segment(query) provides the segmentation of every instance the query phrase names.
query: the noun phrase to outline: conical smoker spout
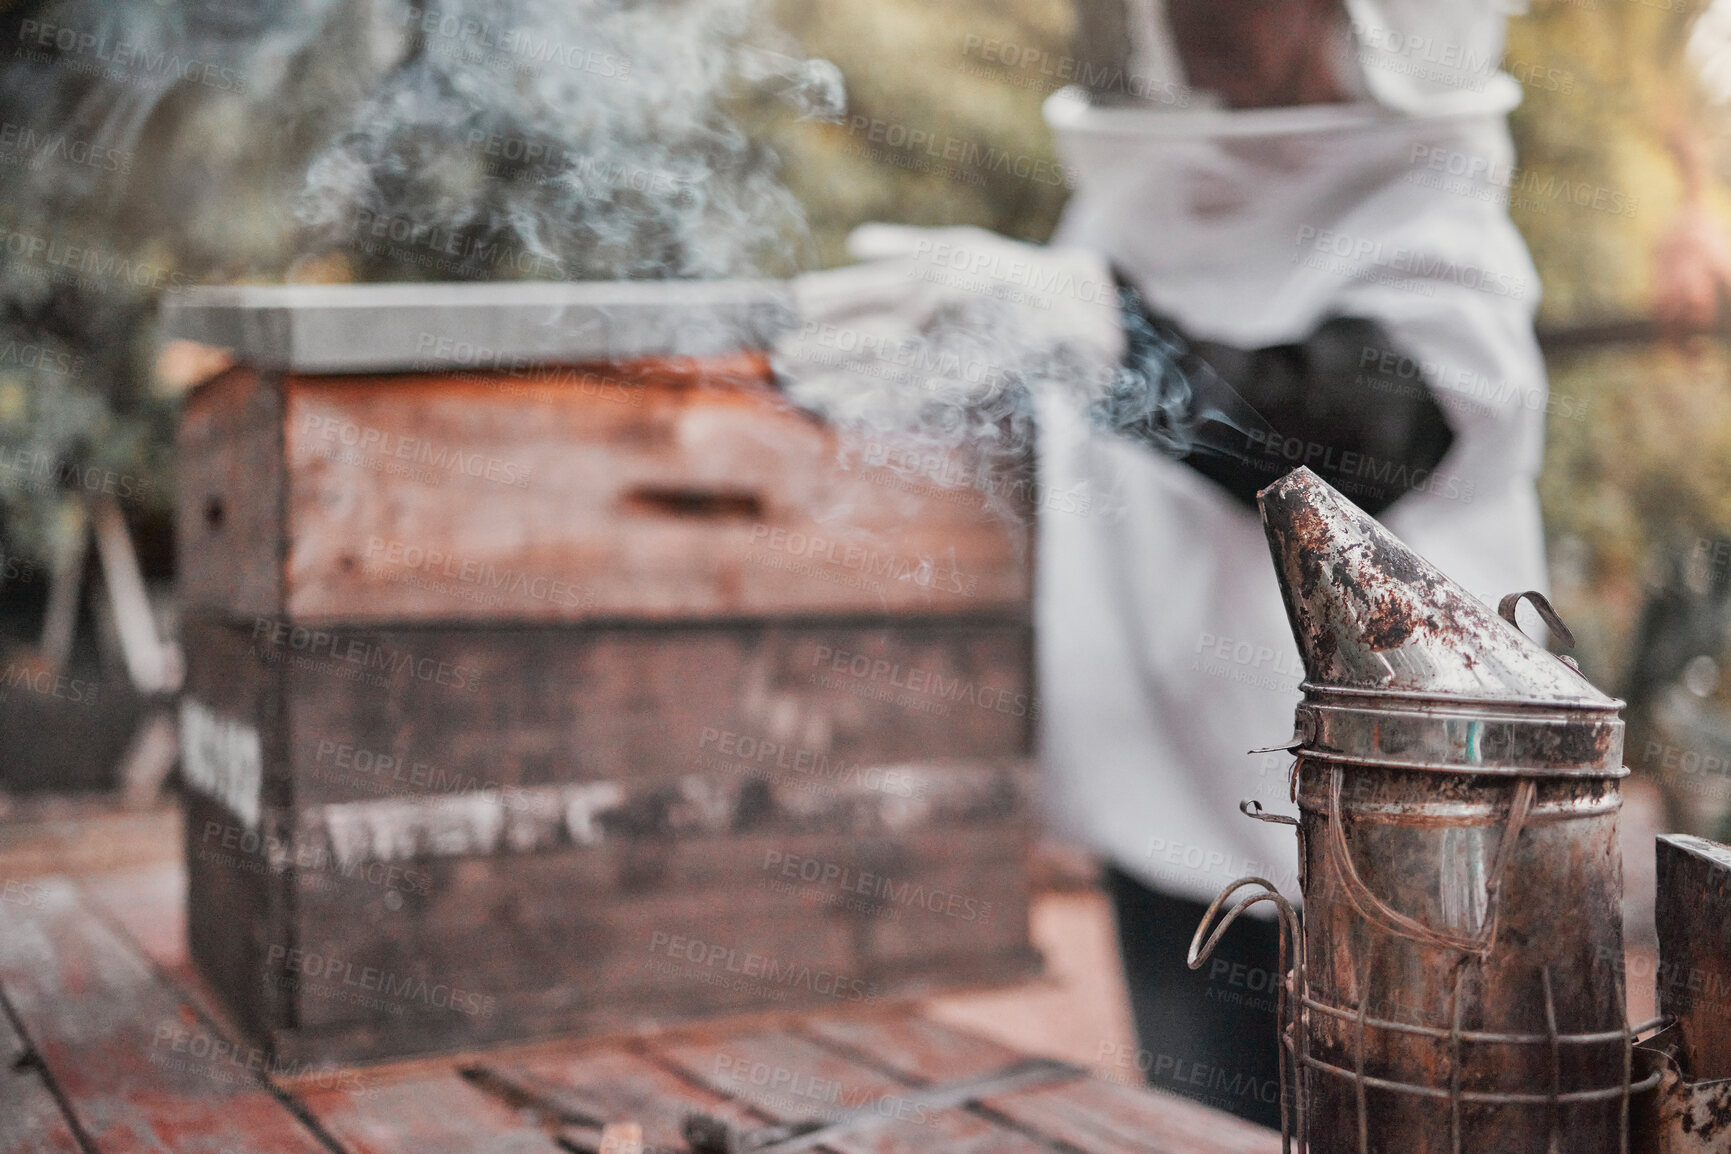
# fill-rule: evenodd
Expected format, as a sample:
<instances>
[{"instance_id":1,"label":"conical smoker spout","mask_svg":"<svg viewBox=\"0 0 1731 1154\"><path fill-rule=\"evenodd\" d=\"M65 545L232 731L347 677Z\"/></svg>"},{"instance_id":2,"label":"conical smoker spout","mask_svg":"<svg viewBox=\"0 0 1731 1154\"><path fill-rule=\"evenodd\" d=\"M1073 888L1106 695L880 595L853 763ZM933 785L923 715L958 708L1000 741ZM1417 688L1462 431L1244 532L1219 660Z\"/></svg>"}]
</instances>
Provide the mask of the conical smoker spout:
<instances>
[{"instance_id":1,"label":"conical smoker spout","mask_svg":"<svg viewBox=\"0 0 1731 1154\"><path fill-rule=\"evenodd\" d=\"M1591 706L1613 705L1609 698L1405 544L1309 470L1300 468L1258 494L1261 515L1288 614L1310 684L1330 688L1405 692L1479 700Z\"/></svg>"}]
</instances>

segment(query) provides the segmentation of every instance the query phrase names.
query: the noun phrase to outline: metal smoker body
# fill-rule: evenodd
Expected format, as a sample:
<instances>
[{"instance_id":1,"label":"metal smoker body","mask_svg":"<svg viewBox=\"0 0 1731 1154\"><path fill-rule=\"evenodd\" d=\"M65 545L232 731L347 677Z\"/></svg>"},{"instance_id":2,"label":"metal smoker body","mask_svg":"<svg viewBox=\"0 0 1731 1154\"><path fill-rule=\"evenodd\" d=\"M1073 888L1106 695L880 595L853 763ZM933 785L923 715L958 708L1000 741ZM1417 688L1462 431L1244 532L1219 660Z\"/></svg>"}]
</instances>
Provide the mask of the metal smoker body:
<instances>
[{"instance_id":1,"label":"metal smoker body","mask_svg":"<svg viewBox=\"0 0 1731 1154\"><path fill-rule=\"evenodd\" d=\"M1262 517L1307 675L1296 720L1292 788L1301 818L1274 818L1245 803L1248 815L1298 826L1303 919L1262 879L1244 879L1223 893L1198 931L1190 961L1197 966L1237 913L1263 900L1279 904L1291 954L1283 1000L1283 1131L1305 1154L1626 1152L1634 1057L1624 1012L1621 861L1618 831L1623 725L1617 703L1513 626L1514 596L1495 614L1310 472L1302 468L1260 494ZM1249 893L1202 939L1227 899L1248 887Z\"/></svg>"}]
</instances>

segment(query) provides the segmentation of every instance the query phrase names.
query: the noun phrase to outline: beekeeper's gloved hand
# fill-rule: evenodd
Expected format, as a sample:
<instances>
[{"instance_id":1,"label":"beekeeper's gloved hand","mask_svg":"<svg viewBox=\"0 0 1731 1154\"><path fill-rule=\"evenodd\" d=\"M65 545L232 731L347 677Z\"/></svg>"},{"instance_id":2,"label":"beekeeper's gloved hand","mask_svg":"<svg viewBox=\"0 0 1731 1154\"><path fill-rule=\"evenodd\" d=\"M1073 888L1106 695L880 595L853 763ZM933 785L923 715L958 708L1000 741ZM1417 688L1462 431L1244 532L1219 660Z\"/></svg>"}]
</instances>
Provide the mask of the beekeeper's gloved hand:
<instances>
[{"instance_id":1,"label":"beekeeper's gloved hand","mask_svg":"<svg viewBox=\"0 0 1731 1154\"><path fill-rule=\"evenodd\" d=\"M779 381L792 399L833 419L891 427L912 421L963 420L970 405L1001 416L1005 405L1024 405L1029 389L1060 386L1097 397L1108 388L1125 352L1119 291L1107 261L1087 250L1032 245L969 227L930 229L869 223L849 236L849 252L863 263L801 276L793 284L800 323L776 345L773 359Z\"/></svg>"},{"instance_id":2,"label":"beekeeper's gloved hand","mask_svg":"<svg viewBox=\"0 0 1731 1154\"><path fill-rule=\"evenodd\" d=\"M1423 481L1449 449L1454 437L1434 397L1376 321L1332 317L1302 342L1254 350L1193 339L1173 322L1146 309L1140 294L1098 255L1083 249L1029 245L974 228L926 229L868 224L851 235L848 248L865 263L800 277L794 287L801 322L774 350L776 375L791 398L831 419L887 432L915 430L963 439L1032 420L1031 393L1051 390L1082 406L1106 430L1141 441L1191 466L1252 509L1256 492L1291 467L1290 454L1266 452L1268 444L1298 442L1310 466L1327 480L1342 480L1368 456L1392 482L1366 508L1374 514Z\"/></svg>"}]
</instances>

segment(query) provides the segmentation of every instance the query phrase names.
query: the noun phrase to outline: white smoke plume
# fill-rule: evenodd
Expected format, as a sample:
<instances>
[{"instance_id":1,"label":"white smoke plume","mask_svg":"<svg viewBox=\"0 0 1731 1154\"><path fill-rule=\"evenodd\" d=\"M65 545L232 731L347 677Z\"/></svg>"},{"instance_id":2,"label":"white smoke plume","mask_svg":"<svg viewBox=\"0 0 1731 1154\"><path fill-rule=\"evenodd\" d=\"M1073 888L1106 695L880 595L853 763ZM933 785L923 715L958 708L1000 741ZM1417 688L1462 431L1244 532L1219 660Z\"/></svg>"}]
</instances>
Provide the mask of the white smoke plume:
<instances>
[{"instance_id":1,"label":"white smoke plume","mask_svg":"<svg viewBox=\"0 0 1731 1154\"><path fill-rule=\"evenodd\" d=\"M411 265L431 279L543 279L694 278L791 273L808 260L801 207L777 179L777 158L749 133L743 118L766 99L806 116L839 117L844 104L840 72L827 62L802 59L798 47L768 23L760 0L452 0L437 7L396 9L413 41L407 59L357 109L348 127L310 167L298 214L314 241L400 274Z\"/></svg>"}]
</instances>

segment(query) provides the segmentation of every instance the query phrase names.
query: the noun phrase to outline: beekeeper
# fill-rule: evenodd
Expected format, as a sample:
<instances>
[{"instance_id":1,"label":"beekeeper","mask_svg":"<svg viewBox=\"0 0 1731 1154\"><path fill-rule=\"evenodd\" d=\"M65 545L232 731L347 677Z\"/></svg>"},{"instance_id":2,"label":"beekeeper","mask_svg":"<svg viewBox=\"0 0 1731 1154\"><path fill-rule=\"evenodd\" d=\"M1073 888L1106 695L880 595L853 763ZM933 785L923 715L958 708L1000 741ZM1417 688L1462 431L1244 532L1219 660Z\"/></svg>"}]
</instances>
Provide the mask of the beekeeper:
<instances>
[{"instance_id":1,"label":"beekeeper","mask_svg":"<svg viewBox=\"0 0 1731 1154\"><path fill-rule=\"evenodd\" d=\"M1253 502L1254 492L1301 463L1314 469L1486 600L1546 584L1535 477L1541 462L1547 386L1532 327L1539 280L1505 207L1515 159L1505 119L1521 91L1500 69L1507 5L1490 0L1083 0L1083 18L1121 30L1123 61L1081 73L1092 86L1055 93L1045 111L1076 189L1051 246L1040 250L974 230L862 229L852 247L873 263L810 277L800 290L808 322L779 361L791 381L813 360L809 337L825 323L915 343L955 320L958 293L1011 312L1014 342L1061 345L1071 363L1117 367L1083 387L1035 387L1041 491L1093 497L1040 503L1036 617L1043 753L1055 822L1106 860L1141 1050L1129 1062L1165 1086L1270 1125L1278 1124L1274 1010L1275 926L1266 921L1234 927L1217 963L1189 973L1183 955L1206 904L1239 875L1261 874L1298 896L1293 831L1241 816L1241 798L1287 813L1286 754L1247 755L1288 738L1302 674Z\"/></svg>"}]
</instances>

